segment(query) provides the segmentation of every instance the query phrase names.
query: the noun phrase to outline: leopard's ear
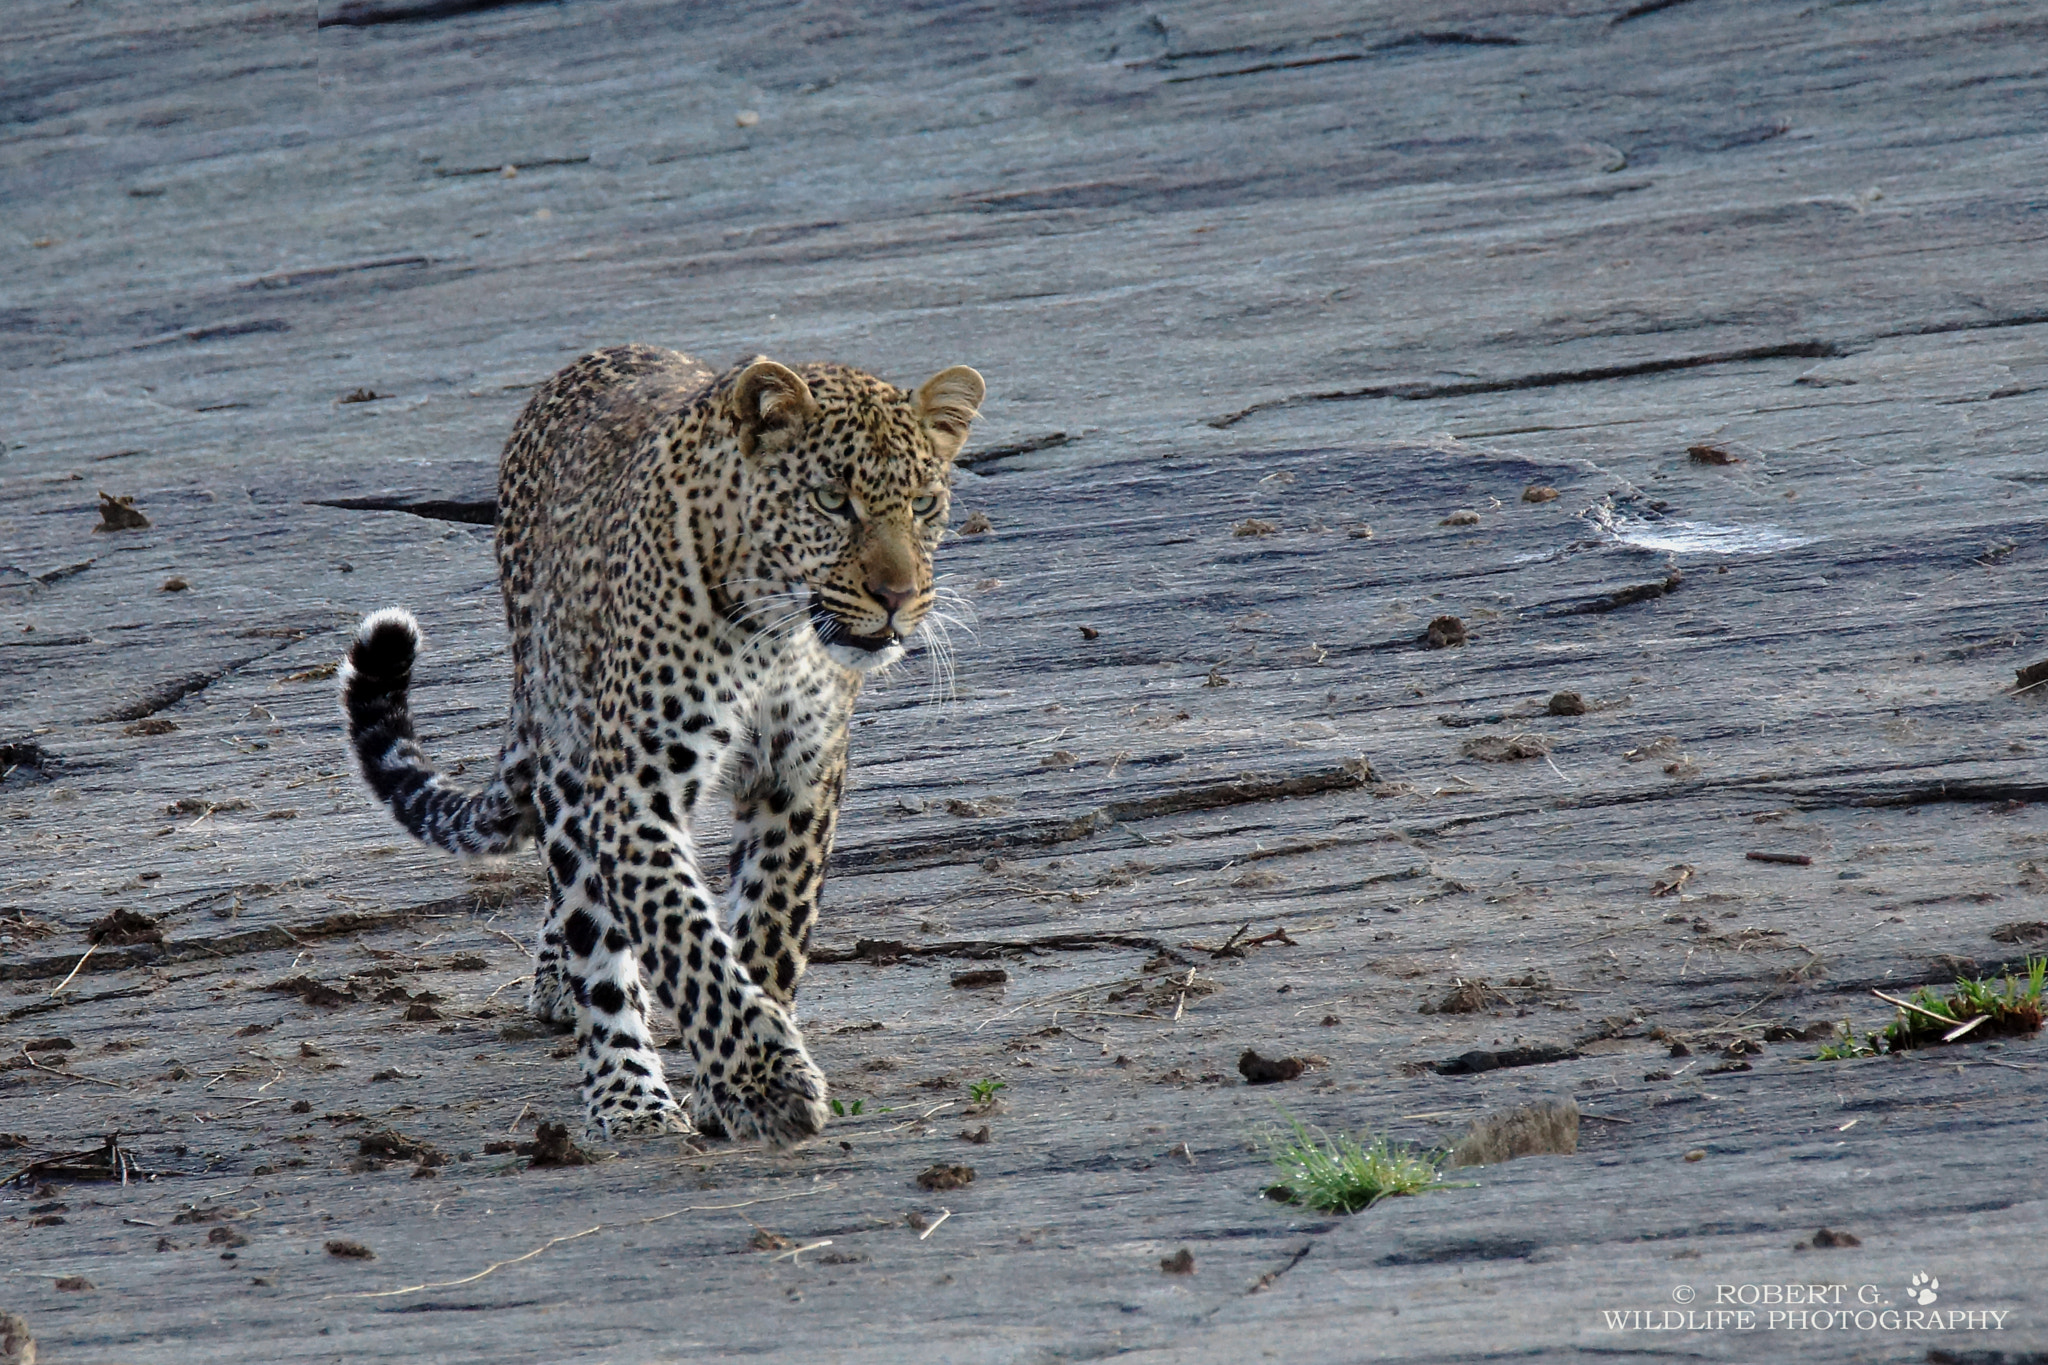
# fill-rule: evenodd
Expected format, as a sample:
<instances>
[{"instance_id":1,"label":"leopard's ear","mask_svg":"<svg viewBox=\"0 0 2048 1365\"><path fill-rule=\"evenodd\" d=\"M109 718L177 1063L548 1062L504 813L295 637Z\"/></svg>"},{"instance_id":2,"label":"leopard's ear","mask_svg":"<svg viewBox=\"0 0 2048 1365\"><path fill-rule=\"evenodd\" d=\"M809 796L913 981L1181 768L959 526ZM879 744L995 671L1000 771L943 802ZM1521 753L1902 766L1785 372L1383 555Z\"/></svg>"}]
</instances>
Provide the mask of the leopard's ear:
<instances>
[{"instance_id":1,"label":"leopard's ear","mask_svg":"<svg viewBox=\"0 0 2048 1365\"><path fill-rule=\"evenodd\" d=\"M735 428L742 454L750 457L758 453L773 453L790 447L815 415L818 407L806 383L799 375L782 365L763 357L755 359L742 373L734 385L731 399Z\"/></svg>"},{"instance_id":2,"label":"leopard's ear","mask_svg":"<svg viewBox=\"0 0 2048 1365\"><path fill-rule=\"evenodd\" d=\"M968 366L954 366L940 372L927 381L916 391L915 400L919 414L931 433L934 446L942 457L951 460L965 442L972 422L979 415L978 408L986 392L985 382L978 372Z\"/></svg>"}]
</instances>

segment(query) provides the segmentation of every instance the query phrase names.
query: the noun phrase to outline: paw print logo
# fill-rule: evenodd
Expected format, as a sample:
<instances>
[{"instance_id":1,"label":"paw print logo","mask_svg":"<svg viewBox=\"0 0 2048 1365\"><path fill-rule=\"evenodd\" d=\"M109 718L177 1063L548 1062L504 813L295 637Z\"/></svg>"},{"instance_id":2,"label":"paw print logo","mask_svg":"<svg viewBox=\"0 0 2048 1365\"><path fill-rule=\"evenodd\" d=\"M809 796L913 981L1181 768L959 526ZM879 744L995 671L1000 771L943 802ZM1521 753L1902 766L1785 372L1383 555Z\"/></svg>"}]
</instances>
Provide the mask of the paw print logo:
<instances>
[{"instance_id":1,"label":"paw print logo","mask_svg":"<svg viewBox=\"0 0 2048 1365\"><path fill-rule=\"evenodd\" d=\"M1923 1307L1937 1302L1939 1281L1924 1273L1916 1273L1912 1278L1907 1291L1907 1298Z\"/></svg>"}]
</instances>

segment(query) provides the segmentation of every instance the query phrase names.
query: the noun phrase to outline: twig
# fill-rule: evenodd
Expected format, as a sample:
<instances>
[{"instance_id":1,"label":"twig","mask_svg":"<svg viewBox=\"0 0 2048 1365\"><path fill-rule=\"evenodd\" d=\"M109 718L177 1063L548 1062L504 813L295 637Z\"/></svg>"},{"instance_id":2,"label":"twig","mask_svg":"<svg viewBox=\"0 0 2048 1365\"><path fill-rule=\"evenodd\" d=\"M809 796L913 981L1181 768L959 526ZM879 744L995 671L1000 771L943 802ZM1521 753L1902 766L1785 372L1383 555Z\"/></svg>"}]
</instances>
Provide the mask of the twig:
<instances>
[{"instance_id":1,"label":"twig","mask_svg":"<svg viewBox=\"0 0 2048 1365\"><path fill-rule=\"evenodd\" d=\"M1929 1010L1912 1002L1873 989L1871 993L1880 999L1951 1027L1959 1023L1954 1017Z\"/></svg>"},{"instance_id":2,"label":"twig","mask_svg":"<svg viewBox=\"0 0 2048 1365\"><path fill-rule=\"evenodd\" d=\"M465 1285L481 1279L502 1268L536 1258L556 1245L615 1228L646 1226L692 1212L725 1211L761 1204L785 1201L837 1189L837 1182L812 1186L792 1193L718 1205L690 1206L642 1219L613 1224L598 1224L578 1232L557 1237L522 1255L491 1264L479 1272L456 1280L424 1283L390 1290L341 1295L329 1295L324 1298L370 1298L393 1297Z\"/></svg>"},{"instance_id":3,"label":"twig","mask_svg":"<svg viewBox=\"0 0 2048 1365\"><path fill-rule=\"evenodd\" d=\"M791 1260L793 1265L800 1265L799 1257L804 1252L816 1250L833 1245L833 1241L829 1238L789 1249L774 1256L770 1259L776 1261L787 1259Z\"/></svg>"},{"instance_id":4,"label":"twig","mask_svg":"<svg viewBox=\"0 0 2048 1365\"><path fill-rule=\"evenodd\" d=\"M1980 1014L1945 1034L1942 1041L1946 1043L1953 1043L1989 1019L1990 1014Z\"/></svg>"},{"instance_id":5,"label":"twig","mask_svg":"<svg viewBox=\"0 0 2048 1365\"><path fill-rule=\"evenodd\" d=\"M1633 1123L1634 1120L1586 1112L1582 1110L1579 1116L1582 1120L1591 1120L1628 1125Z\"/></svg>"},{"instance_id":6,"label":"twig","mask_svg":"<svg viewBox=\"0 0 2048 1365\"><path fill-rule=\"evenodd\" d=\"M70 972L49 994L53 998L69 985L99 945L93 941L81 956Z\"/></svg>"},{"instance_id":7,"label":"twig","mask_svg":"<svg viewBox=\"0 0 2048 1365\"><path fill-rule=\"evenodd\" d=\"M519 939L507 932L487 925L483 927L486 932L496 935L511 944L525 954L532 955L534 951Z\"/></svg>"},{"instance_id":8,"label":"twig","mask_svg":"<svg viewBox=\"0 0 2048 1365\"><path fill-rule=\"evenodd\" d=\"M128 1091L128 1086L122 1083L48 1067L36 1061L24 1046L21 1053L23 1058L31 1068L70 1079L85 1081Z\"/></svg>"},{"instance_id":9,"label":"twig","mask_svg":"<svg viewBox=\"0 0 2048 1365\"><path fill-rule=\"evenodd\" d=\"M976 1026L973 1032L978 1032L989 1024L1009 1018L1028 1009L1088 994L1098 990L1113 989L1124 985L1144 984L1145 977L1119 979L1104 983L1097 983L1032 999L992 1016Z\"/></svg>"},{"instance_id":10,"label":"twig","mask_svg":"<svg viewBox=\"0 0 2048 1365\"><path fill-rule=\"evenodd\" d=\"M1676 875L1668 882L1658 882L1653 888L1651 894L1656 897L1663 897L1677 893L1695 875L1695 869L1690 865L1681 865L1675 868Z\"/></svg>"},{"instance_id":11,"label":"twig","mask_svg":"<svg viewBox=\"0 0 2048 1365\"><path fill-rule=\"evenodd\" d=\"M919 1241L927 1240L937 1228L951 1216L950 1210L942 1207L941 1215L919 1234Z\"/></svg>"},{"instance_id":12,"label":"twig","mask_svg":"<svg viewBox=\"0 0 2048 1365\"><path fill-rule=\"evenodd\" d=\"M1757 851L1750 851L1745 854L1746 860L1765 863L1800 866L1811 865L1812 859L1809 855L1792 853Z\"/></svg>"},{"instance_id":13,"label":"twig","mask_svg":"<svg viewBox=\"0 0 2048 1365\"><path fill-rule=\"evenodd\" d=\"M529 982L534 979L534 975L530 973L513 978L502 984L487 995L485 1004L488 1004L495 999L497 995L509 988L522 982Z\"/></svg>"},{"instance_id":14,"label":"twig","mask_svg":"<svg viewBox=\"0 0 2048 1365\"><path fill-rule=\"evenodd\" d=\"M530 1103L523 1103L521 1109L507 1129L508 1134L515 1132L519 1123L530 1110Z\"/></svg>"},{"instance_id":15,"label":"twig","mask_svg":"<svg viewBox=\"0 0 2048 1365\"><path fill-rule=\"evenodd\" d=\"M1646 924L1621 925L1615 928L1578 941L1566 944L1566 948L1574 948L1587 945L1623 932L1647 928Z\"/></svg>"}]
</instances>

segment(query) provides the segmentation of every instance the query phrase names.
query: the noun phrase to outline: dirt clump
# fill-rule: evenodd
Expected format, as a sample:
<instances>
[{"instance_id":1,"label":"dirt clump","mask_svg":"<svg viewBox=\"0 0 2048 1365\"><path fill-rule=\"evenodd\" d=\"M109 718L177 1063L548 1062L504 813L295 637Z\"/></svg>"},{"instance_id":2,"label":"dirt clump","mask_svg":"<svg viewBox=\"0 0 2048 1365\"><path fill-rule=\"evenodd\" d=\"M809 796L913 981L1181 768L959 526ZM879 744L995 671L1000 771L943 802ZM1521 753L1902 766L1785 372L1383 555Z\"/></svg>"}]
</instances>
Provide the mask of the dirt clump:
<instances>
[{"instance_id":1,"label":"dirt clump","mask_svg":"<svg viewBox=\"0 0 2048 1365\"><path fill-rule=\"evenodd\" d=\"M1464 621L1453 615L1442 615L1430 621L1422 638L1426 648L1435 649L1463 646L1467 642L1468 634Z\"/></svg>"},{"instance_id":2,"label":"dirt clump","mask_svg":"<svg viewBox=\"0 0 2048 1365\"><path fill-rule=\"evenodd\" d=\"M93 922L87 930L88 943L108 947L163 943L164 933L159 920L125 908L117 908L107 915Z\"/></svg>"},{"instance_id":3,"label":"dirt clump","mask_svg":"<svg viewBox=\"0 0 2048 1365\"><path fill-rule=\"evenodd\" d=\"M1299 1057L1265 1058L1252 1049L1248 1048L1239 1056L1238 1069L1248 1085L1274 1084L1297 1079L1307 1068L1307 1061Z\"/></svg>"},{"instance_id":4,"label":"dirt clump","mask_svg":"<svg viewBox=\"0 0 2048 1365\"><path fill-rule=\"evenodd\" d=\"M1464 742L1460 747L1465 756L1484 762L1507 762L1546 757L1553 746L1553 741L1546 736L1526 732L1508 736L1494 735L1477 736Z\"/></svg>"}]
</instances>

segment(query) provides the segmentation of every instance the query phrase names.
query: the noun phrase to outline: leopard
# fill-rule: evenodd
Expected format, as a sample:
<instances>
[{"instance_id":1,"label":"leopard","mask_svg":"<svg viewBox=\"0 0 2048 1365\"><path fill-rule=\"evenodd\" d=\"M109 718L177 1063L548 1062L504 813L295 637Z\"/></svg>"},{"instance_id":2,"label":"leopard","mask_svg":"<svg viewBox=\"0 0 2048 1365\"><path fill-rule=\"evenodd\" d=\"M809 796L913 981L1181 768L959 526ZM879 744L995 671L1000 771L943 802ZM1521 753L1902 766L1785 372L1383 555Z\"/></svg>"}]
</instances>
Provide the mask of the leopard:
<instances>
[{"instance_id":1,"label":"leopard","mask_svg":"<svg viewBox=\"0 0 2048 1365\"><path fill-rule=\"evenodd\" d=\"M494 547L511 647L511 698L494 769L467 784L433 766L417 736L407 695L424 640L416 617L392 606L362 620L337 671L353 763L376 800L419 842L469 858L540 849L548 893L526 1008L538 1019L573 1028L586 1130L604 1137L684 1132L790 1148L820 1133L829 1119L828 1081L807 1048L795 1014L847 778L849 720L865 680L901 660L929 624L937 595L932 557L947 530L954 468L987 391L976 369L951 365L910 391L840 363L787 366L761 355L720 372L679 351L633 344L588 353L539 386L518 417L501 458ZM717 800L729 801L732 833L722 893L706 875L696 835ZM676 1029L694 1069L686 1092L667 1078L656 1027Z\"/></svg>"}]
</instances>

